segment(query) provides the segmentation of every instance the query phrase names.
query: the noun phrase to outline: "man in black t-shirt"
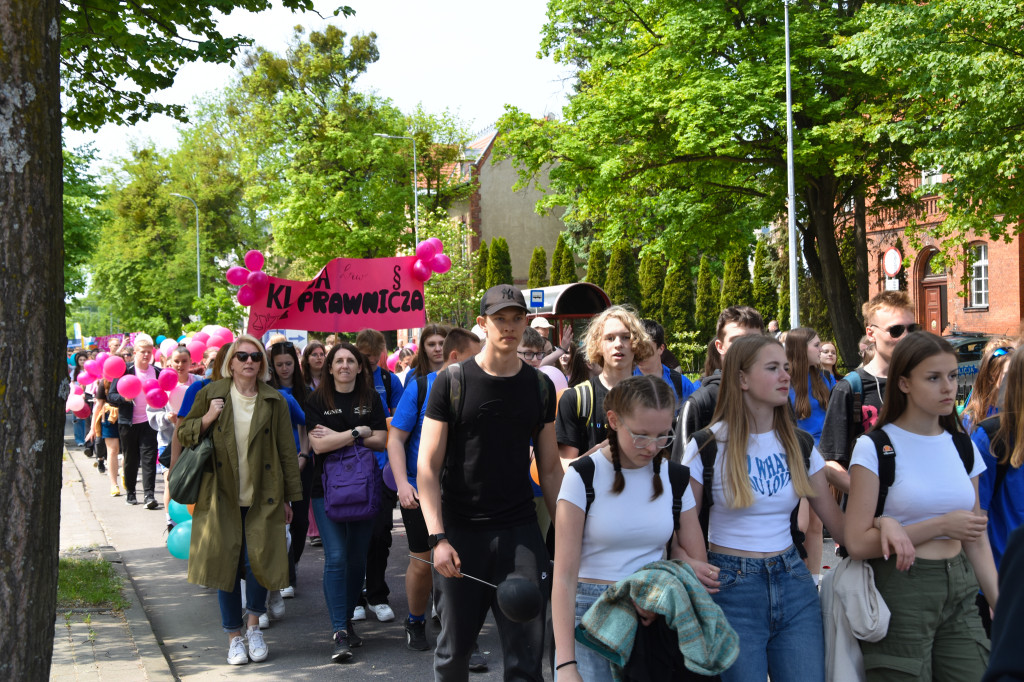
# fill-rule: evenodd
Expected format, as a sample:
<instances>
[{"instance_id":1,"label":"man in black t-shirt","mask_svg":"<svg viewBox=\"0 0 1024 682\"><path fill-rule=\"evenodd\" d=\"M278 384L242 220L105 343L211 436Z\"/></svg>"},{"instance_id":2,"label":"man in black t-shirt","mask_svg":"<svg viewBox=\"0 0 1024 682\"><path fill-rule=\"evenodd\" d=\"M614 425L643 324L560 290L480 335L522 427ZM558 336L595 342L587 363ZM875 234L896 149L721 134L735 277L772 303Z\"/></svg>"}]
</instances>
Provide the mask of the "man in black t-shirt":
<instances>
[{"instance_id":1,"label":"man in black t-shirt","mask_svg":"<svg viewBox=\"0 0 1024 682\"><path fill-rule=\"evenodd\" d=\"M503 647L505 679L542 680L541 668L544 645L544 606L537 617L524 623L513 622L498 608L495 590L462 577L461 571L497 585L513 575L537 583L547 582L550 562L536 519L530 476L530 443L533 438L545 502L552 516L562 476L554 436L554 386L548 378L519 359L516 352L527 324L527 309L522 292L510 285L498 285L485 292L477 322L486 332L486 345L477 356L439 373L429 394L421 438L417 477L420 500L435 565L435 601L442 628L435 652L435 680L467 680L469 659L488 610L492 610Z\"/></svg>"}]
</instances>

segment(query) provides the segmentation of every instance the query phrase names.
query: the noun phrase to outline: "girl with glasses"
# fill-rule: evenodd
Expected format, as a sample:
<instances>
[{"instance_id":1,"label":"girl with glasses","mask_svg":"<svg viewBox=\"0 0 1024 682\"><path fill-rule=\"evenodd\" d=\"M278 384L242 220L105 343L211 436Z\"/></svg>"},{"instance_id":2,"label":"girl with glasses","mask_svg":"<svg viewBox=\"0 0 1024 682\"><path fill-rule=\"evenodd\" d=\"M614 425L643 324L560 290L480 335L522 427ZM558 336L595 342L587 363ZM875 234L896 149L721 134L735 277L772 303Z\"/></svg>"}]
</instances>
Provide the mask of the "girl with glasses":
<instances>
[{"instance_id":1,"label":"girl with glasses","mask_svg":"<svg viewBox=\"0 0 1024 682\"><path fill-rule=\"evenodd\" d=\"M689 487L683 494L679 533L674 531L668 459L676 399L673 390L662 378L642 375L621 380L603 399L608 426L608 443L589 456L594 465L593 488L596 494L588 512L585 485L576 468L571 466L564 476L557 503L555 563L553 577L552 610L558 681L600 682L613 680L610 661L588 647L575 645L574 630L588 609L611 585L664 556L666 545L671 542L671 558L686 559L698 574L708 571L695 501ZM639 617L646 625L655 615L637 608Z\"/></svg>"}]
</instances>

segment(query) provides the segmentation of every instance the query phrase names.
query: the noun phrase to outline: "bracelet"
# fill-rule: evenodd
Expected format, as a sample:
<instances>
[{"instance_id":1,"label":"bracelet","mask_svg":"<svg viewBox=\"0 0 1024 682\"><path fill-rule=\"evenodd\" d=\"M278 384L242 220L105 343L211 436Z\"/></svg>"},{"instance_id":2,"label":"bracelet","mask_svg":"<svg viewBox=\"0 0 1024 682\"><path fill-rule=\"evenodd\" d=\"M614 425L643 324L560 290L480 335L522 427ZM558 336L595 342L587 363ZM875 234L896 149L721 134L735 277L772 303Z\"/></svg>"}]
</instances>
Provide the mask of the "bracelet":
<instances>
[{"instance_id":1,"label":"bracelet","mask_svg":"<svg viewBox=\"0 0 1024 682\"><path fill-rule=\"evenodd\" d=\"M304 453L298 453L298 458L305 459L307 460L311 458L308 454Z\"/></svg>"},{"instance_id":2,"label":"bracelet","mask_svg":"<svg viewBox=\"0 0 1024 682\"><path fill-rule=\"evenodd\" d=\"M879 526L879 531L881 527L881 518L889 518L896 521L902 526L903 524L899 520L892 516L887 514L882 514L877 517Z\"/></svg>"},{"instance_id":3,"label":"bracelet","mask_svg":"<svg viewBox=\"0 0 1024 682\"><path fill-rule=\"evenodd\" d=\"M571 665L577 665L577 661L575 660L572 660L565 662L555 666L555 670L558 670L564 667Z\"/></svg>"}]
</instances>

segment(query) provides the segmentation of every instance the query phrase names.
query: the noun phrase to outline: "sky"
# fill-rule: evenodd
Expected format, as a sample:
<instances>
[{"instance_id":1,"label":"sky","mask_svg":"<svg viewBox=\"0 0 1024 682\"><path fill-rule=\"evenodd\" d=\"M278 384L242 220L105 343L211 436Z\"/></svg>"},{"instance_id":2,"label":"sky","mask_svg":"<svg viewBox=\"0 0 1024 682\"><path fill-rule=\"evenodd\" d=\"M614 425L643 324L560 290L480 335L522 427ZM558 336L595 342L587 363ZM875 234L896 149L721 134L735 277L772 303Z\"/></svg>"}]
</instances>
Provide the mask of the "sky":
<instances>
[{"instance_id":1,"label":"sky","mask_svg":"<svg viewBox=\"0 0 1024 682\"><path fill-rule=\"evenodd\" d=\"M404 112L411 113L420 102L432 114L448 108L459 115L473 133L484 131L501 115L505 104L512 104L534 116L560 112L570 87L571 69L537 57L546 9L546 0L520 0L515 3L500 3L477 0L315 0L315 8L327 18L326 22L313 14L293 14L275 1L275 8L259 14L237 12L222 18L217 27L225 35L241 34L253 38L256 44L280 53L286 49L294 26L301 24L309 31L321 29L330 21L350 34L376 32L380 59L358 80L357 87L389 98ZM65 130L65 145L73 148L93 141L102 163L128 154L131 142L143 144L150 140L161 150L176 147L178 122L159 114L149 121L130 127L107 125L94 134ZM182 66L173 87L156 95L157 101L189 105L195 97L221 89L229 83L234 72L231 66L196 63ZM357 10L355 17L332 17L333 9L345 3Z\"/></svg>"}]
</instances>

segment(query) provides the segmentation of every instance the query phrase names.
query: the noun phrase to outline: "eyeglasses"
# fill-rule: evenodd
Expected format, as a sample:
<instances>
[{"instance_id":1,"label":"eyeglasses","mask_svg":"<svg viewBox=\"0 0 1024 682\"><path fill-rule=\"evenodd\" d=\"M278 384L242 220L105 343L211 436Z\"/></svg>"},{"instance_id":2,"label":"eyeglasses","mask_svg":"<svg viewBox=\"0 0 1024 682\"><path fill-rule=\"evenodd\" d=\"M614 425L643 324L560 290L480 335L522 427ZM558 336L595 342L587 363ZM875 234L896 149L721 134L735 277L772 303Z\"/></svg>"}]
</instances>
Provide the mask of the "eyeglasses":
<instances>
[{"instance_id":1,"label":"eyeglasses","mask_svg":"<svg viewBox=\"0 0 1024 682\"><path fill-rule=\"evenodd\" d=\"M996 358L1008 355L1013 353L1015 349L1012 347L1001 347L994 350L991 357Z\"/></svg>"},{"instance_id":2,"label":"eyeglasses","mask_svg":"<svg viewBox=\"0 0 1024 682\"><path fill-rule=\"evenodd\" d=\"M541 358L545 355L543 352L539 352L523 351L519 350L517 352L519 356L528 361L531 360Z\"/></svg>"},{"instance_id":3,"label":"eyeglasses","mask_svg":"<svg viewBox=\"0 0 1024 682\"><path fill-rule=\"evenodd\" d=\"M922 325L915 323L907 325L897 324L884 329L888 333L891 338L896 339L902 337L905 332L912 333L922 330ZM869 326L881 329L878 325L870 324Z\"/></svg>"},{"instance_id":4,"label":"eyeglasses","mask_svg":"<svg viewBox=\"0 0 1024 682\"><path fill-rule=\"evenodd\" d=\"M632 438L634 446L640 449L644 449L653 444L660 450L669 446L674 440L674 433L657 436L638 435L631 432L627 427L623 426L623 428L626 432Z\"/></svg>"},{"instance_id":5,"label":"eyeglasses","mask_svg":"<svg viewBox=\"0 0 1024 682\"><path fill-rule=\"evenodd\" d=\"M234 357L243 363L251 360L256 363L260 362L262 358L262 354L258 351L254 352L247 352L239 351L234 354Z\"/></svg>"}]
</instances>

